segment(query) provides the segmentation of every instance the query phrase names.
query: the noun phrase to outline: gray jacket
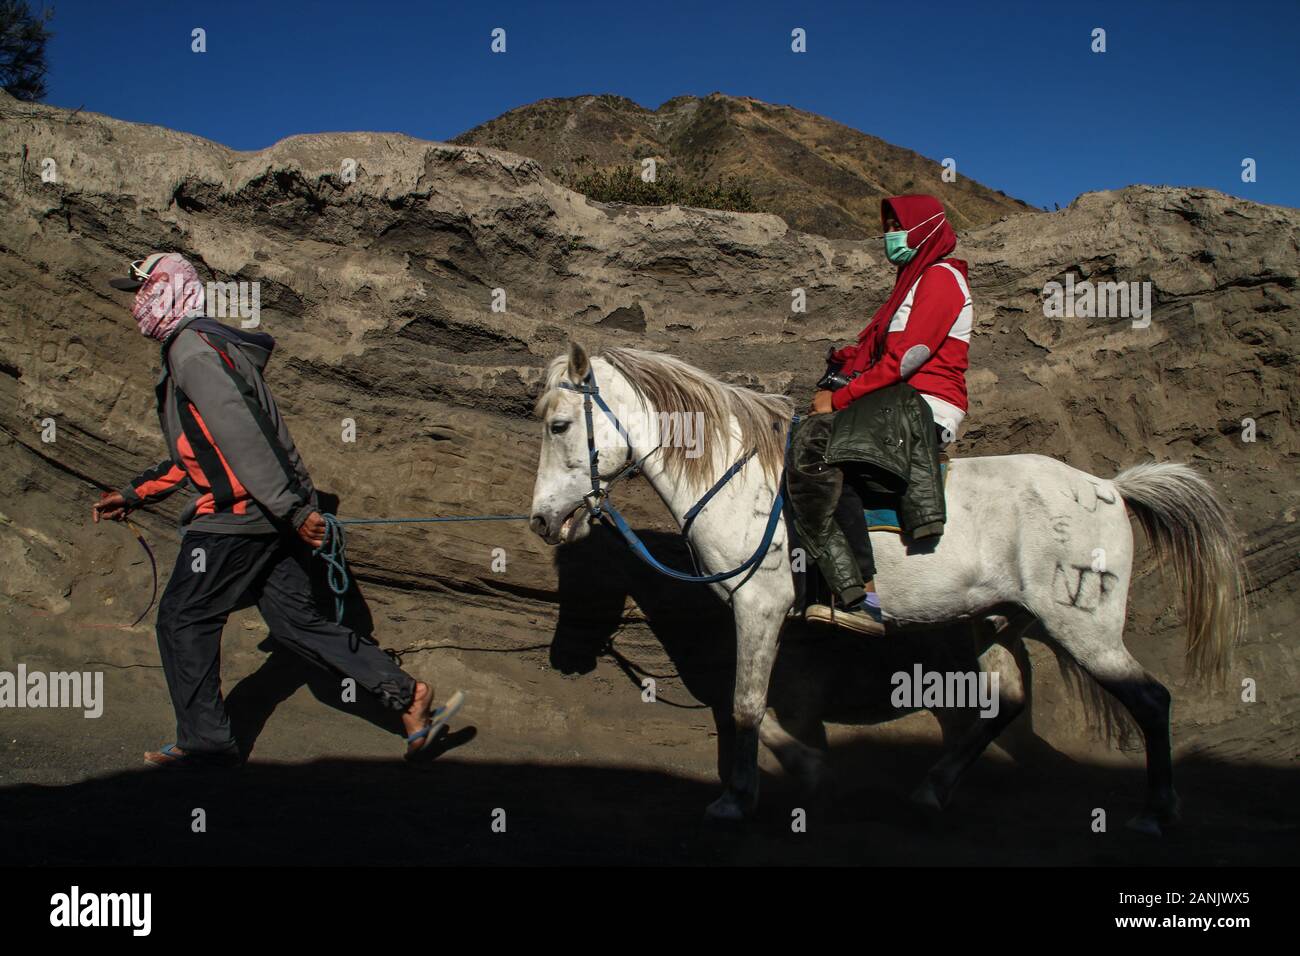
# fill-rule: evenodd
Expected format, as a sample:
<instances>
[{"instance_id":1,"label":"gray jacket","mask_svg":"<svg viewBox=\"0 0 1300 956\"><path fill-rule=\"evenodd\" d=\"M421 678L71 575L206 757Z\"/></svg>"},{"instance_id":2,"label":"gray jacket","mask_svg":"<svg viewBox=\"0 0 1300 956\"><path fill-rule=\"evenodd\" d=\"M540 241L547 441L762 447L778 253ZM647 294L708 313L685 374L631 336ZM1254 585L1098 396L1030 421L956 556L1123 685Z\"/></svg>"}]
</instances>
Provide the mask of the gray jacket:
<instances>
[{"instance_id":1,"label":"gray jacket","mask_svg":"<svg viewBox=\"0 0 1300 956\"><path fill-rule=\"evenodd\" d=\"M199 494L182 512L182 530L238 534L260 534L295 528L318 506L314 487L262 375L275 344L270 335L241 331L202 317L185 319L162 345L162 370L155 386L160 423L171 457L135 478L121 493L131 508L159 500L189 483Z\"/></svg>"}]
</instances>

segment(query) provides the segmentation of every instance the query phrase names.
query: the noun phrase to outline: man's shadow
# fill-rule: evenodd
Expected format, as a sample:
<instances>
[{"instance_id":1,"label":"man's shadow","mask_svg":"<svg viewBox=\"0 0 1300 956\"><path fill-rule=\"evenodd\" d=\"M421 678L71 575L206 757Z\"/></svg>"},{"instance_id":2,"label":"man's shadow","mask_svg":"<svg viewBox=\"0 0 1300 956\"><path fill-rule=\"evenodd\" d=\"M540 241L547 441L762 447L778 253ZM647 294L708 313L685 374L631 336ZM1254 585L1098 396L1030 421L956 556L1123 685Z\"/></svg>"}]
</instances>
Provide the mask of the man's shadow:
<instances>
[{"instance_id":1,"label":"man's shadow","mask_svg":"<svg viewBox=\"0 0 1300 956\"><path fill-rule=\"evenodd\" d=\"M359 717L386 731L402 737L406 736L399 713L385 708L375 696L358 687L354 701L345 701L341 686L342 675L322 661L293 645L280 643L272 632L258 647L269 655L257 671L241 680L224 698L234 736L245 759L250 756L260 735L277 707L304 686L322 703L352 716ZM344 595L342 624L354 633L355 639L373 642L374 618L359 583L351 576L349 591ZM453 732L443 728L438 737L421 751L421 763L468 742L476 733L472 726ZM314 601L331 618L335 612L335 596L322 572L311 576ZM317 491L322 512L337 514L340 502L337 495Z\"/></svg>"}]
</instances>

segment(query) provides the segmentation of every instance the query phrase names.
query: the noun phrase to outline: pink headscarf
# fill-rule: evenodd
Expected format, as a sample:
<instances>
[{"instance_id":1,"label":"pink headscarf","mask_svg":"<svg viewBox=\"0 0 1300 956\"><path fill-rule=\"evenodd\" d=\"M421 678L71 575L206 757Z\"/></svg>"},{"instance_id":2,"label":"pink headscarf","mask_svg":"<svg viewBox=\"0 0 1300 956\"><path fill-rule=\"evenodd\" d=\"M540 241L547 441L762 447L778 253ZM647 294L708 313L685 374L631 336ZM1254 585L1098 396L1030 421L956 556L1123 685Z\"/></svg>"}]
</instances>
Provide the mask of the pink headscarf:
<instances>
[{"instance_id":1,"label":"pink headscarf","mask_svg":"<svg viewBox=\"0 0 1300 956\"><path fill-rule=\"evenodd\" d=\"M204 291L196 270L188 260L176 253L169 253L159 260L147 280L137 292L132 308L132 313L142 334L160 341L165 340L183 318L203 312Z\"/></svg>"}]
</instances>

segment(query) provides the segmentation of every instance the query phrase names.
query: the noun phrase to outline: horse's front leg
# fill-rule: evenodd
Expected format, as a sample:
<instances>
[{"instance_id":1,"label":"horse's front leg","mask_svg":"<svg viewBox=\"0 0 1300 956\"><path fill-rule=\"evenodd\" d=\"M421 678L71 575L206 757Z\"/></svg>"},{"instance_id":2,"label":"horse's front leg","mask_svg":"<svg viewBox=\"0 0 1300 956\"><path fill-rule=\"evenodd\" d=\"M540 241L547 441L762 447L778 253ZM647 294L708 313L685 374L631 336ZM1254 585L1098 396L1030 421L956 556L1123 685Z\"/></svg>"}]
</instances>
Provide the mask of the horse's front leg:
<instances>
[{"instance_id":1,"label":"horse's front leg","mask_svg":"<svg viewBox=\"0 0 1300 956\"><path fill-rule=\"evenodd\" d=\"M734 598L736 629L736 672L733 696L732 717L735 731L729 780L724 793L707 808L706 815L711 820L740 821L753 812L757 805L759 786L758 754L759 728L765 714L769 681L786 608L773 601L771 591L763 593L768 584L758 574Z\"/></svg>"}]
</instances>

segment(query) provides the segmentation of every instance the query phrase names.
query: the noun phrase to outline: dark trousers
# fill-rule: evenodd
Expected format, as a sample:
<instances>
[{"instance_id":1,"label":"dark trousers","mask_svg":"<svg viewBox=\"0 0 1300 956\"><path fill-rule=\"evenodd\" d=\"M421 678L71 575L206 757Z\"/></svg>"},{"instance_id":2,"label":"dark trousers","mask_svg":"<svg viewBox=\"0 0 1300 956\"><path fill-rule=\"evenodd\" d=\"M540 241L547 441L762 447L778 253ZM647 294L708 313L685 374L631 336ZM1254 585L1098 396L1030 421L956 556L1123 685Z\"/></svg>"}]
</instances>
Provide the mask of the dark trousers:
<instances>
[{"instance_id":1,"label":"dark trousers","mask_svg":"<svg viewBox=\"0 0 1300 956\"><path fill-rule=\"evenodd\" d=\"M790 504L799 538L827 584L841 603L849 605L864 595L864 574L844 529L835 517L845 488L844 473L841 468L826 463L825 458L833 427L834 414L821 414L802 419L793 435L787 479ZM872 561L869 542L865 545L868 563ZM858 536L865 541L869 537L864 533Z\"/></svg>"},{"instance_id":2,"label":"dark trousers","mask_svg":"<svg viewBox=\"0 0 1300 956\"><path fill-rule=\"evenodd\" d=\"M855 475L846 473L839 500L834 513L835 524L844 532L861 573L863 581L868 581L874 578L876 570L866 517L864 500L854 481Z\"/></svg>"},{"instance_id":3,"label":"dark trousers","mask_svg":"<svg viewBox=\"0 0 1300 956\"><path fill-rule=\"evenodd\" d=\"M833 414L813 415L801 421L793 438L787 482L791 506L800 540L838 601L846 605L859 600L865 592L864 584L875 576L876 570L861 497L854 480L865 476L868 466L856 466L857 473L847 473L843 467L826 464L825 457L833 426ZM937 427L939 448L946 446L942 428Z\"/></svg>"},{"instance_id":4,"label":"dark trousers","mask_svg":"<svg viewBox=\"0 0 1300 956\"><path fill-rule=\"evenodd\" d=\"M177 720L177 744L184 752L225 756L239 753L221 693L220 648L222 632L230 612L256 604L273 638L315 662L354 679L359 687L377 695L392 710L406 710L413 698L415 681L372 641L323 616L313 593L310 576L310 551L305 544L285 536L218 534L190 531L183 536L180 553L158 608L157 635L162 663Z\"/></svg>"}]
</instances>

